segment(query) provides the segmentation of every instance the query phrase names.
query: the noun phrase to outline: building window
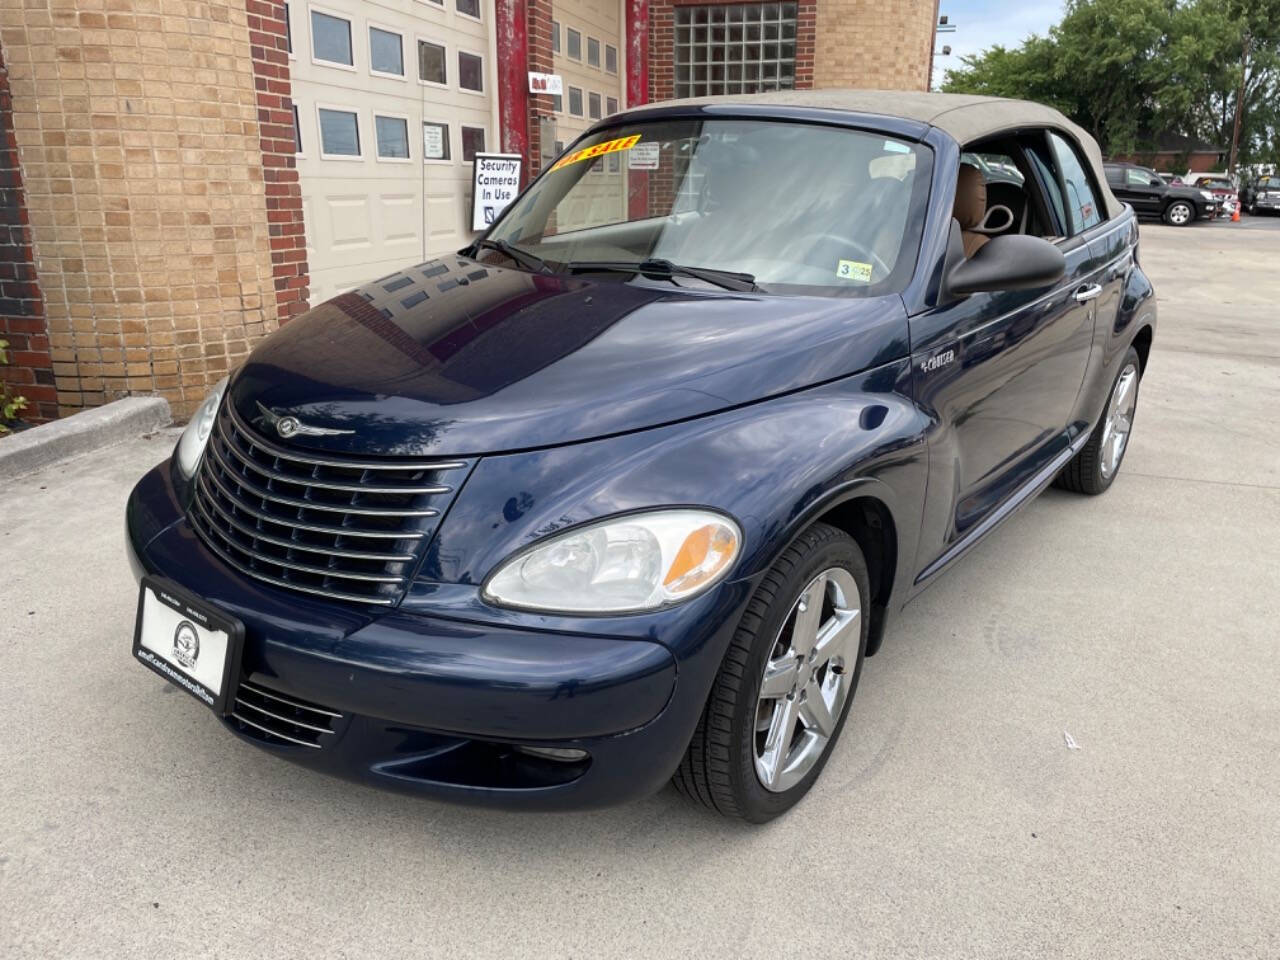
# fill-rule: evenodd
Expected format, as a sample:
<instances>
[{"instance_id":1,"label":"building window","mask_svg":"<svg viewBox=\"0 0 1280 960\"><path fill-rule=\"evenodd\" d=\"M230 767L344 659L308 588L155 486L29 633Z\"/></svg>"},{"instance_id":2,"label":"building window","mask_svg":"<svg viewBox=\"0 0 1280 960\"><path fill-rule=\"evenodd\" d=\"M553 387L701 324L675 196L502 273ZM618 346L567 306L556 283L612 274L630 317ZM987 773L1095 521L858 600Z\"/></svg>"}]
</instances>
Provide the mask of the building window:
<instances>
[{"instance_id":1,"label":"building window","mask_svg":"<svg viewBox=\"0 0 1280 960\"><path fill-rule=\"evenodd\" d=\"M423 122L423 152L424 160L436 160L447 161L451 159L449 129L447 124L428 121Z\"/></svg>"},{"instance_id":2,"label":"building window","mask_svg":"<svg viewBox=\"0 0 1280 960\"><path fill-rule=\"evenodd\" d=\"M351 31L350 20L311 10L313 59L325 62L353 67Z\"/></svg>"},{"instance_id":3,"label":"building window","mask_svg":"<svg viewBox=\"0 0 1280 960\"><path fill-rule=\"evenodd\" d=\"M286 30L287 52L291 55L293 54L292 33L291 26L290 7L287 1L284 5L284 15Z\"/></svg>"},{"instance_id":4,"label":"building window","mask_svg":"<svg viewBox=\"0 0 1280 960\"><path fill-rule=\"evenodd\" d=\"M606 115L612 115L618 112L619 104L617 98L611 97L606 98Z\"/></svg>"},{"instance_id":5,"label":"building window","mask_svg":"<svg viewBox=\"0 0 1280 960\"><path fill-rule=\"evenodd\" d=\"M483 76L484 70L482 57L474 54L459 52L458 57L459 75L459 85L461 89L479 92L483 92L484 86Z\"/></svg>"},{"instance_id":6,"label":"building window","mask_svg":"<svg viewBox=\"0 0 1280 960\"><path fill-rule=\"evenodd\" d=\"M462 146L462 158L464 162L472 162L476 154L485 151L485 129L477 127L461 126Z\"/></svg>"},{"instance_id":7,"label":"building window","mask_svg":"<svg viewBox=\"0 0 1280 960\"><path fill-rule=\"evenodd\" d=\"M607 160L608 161L607 168L609 173L619 173L621 168L619 154L616 152L608 155Z\"/></svg>"},{"instance_id":8,"label":"building window","mask_svg":"<svg viewBox=\"0 0 1280 960\"><path fill-rule=\"evenodd\" d=\"M568 112L570 116L581 117L584 115L583 106L583 93L582 89L571 86L568 89Z\"/></svg>"},{"instance_id":9,"label":"building window","mask_svg":"<svg viewBox=\"0 0 1280 960\"><path fill-rule=\"evenodd\" d=\"M589 119L596 120L601 119L601 94L592 92L588 94L588 111Z\"/></svg>"},{"instance_id":10,"label":"building window","mask_svg":"<svg viewBox=\"0 0 1280 960\"><path fill-rule=\"evenodd\" d=\"M371 72L403 77L404 72L402 36L397 33L370 26L369 31L370 53L370 68Z\"/></svg>"},{"instance_id":11,"label":"building window","mask_svg":"<svg viewBox=\"0 0 1280 960\"><path fill-rule=\"evenodd\" d=\"M353 111L319 108L318 112L322 155L336 157L357 157L361 156L357 114Z\"/></svg>"},{"instance_id":12,"label":"building window","mask_svg":"<svg viewBox=\"0 0 1280 960\"><path fill-rule=\"evenodd\" d=\"M419 79L423 82L441 85L447 85L447 68L446 64L447 52L445 46L422 40L418 40L418 59Z\"/></svg>"},{"instance_id":13,"label":"building window","mask_svg":"<svg viewBox=\"0 0 1280 960\"><path fill-rule=\"evenodd\" d=\"M409 159L409 149L407 119L399 117L375 115L375 127L377 156L381 159Z\"/></svg>"},{"instance_id":14,"label":"building window","mask_svg":"<svg viewBox=\"0 0 1280 960\"><path fill-rule=\"evenodd\" d=\"M551 25L551 42L553 55L561 52L561 27L558 21L552 20Z\"/></svg>"},{"instance_id":15,"label":"building window","mask_svg":"<svg viewBox=\"0 0 1280 960\"><path fill-rule=\"evenodd\" d=\"M747 93L793 88L795 84L795 64L797 3L790 2L725 6L676 7L675 97Z\"/></svg>"},{"instance_id":16,"label":"building window","mask_svg":"<svg viewBox=\"0 0 1280 960\"><path fill-rule=\"evenodd\" d=\"M292 106L295 141L295 153L299 154L303 154L303 147L300 126L299 109L295 102Z\"/></svg>"},{"instance_id":17,"label":"building window","mask_svg":"<svg viewBox=\"0 0 1280 960\"><path fill-rule=\"evenodd\" d=\"M605 50L605 68L608 73L615 74L618 72L618 53L617 48L611 45L606 45Z\"/></svg>"},{"instance_id":18,"label":"building window","mask_svg":"<svg viewBox=\"0 0 1280 960\"><path fill-rule=\"evenodd\" d=\"M587 62L590 67L600 68L600 43L598 39L588 37L587 44Z\"/></svg>"},{"instance_id":19,"label":"building window","mask_svg":"<svg viewBox=\"0 0 1280 960\"><path fill-rule=\"evenodd\" d=\"M559 113L563 112L563 96L559 94L551 94L553 112Z\"/></svg>"},{"instance_id":20,"label":"building window","mask_svg":"<svg viewBox=\"0 0 1280 960\"><path fill-rule=\"evenodd\" d=\"M581 36L580 32L569 27L566 32L566 36L567 56L571 59L581 61L582 57L581 44Z\"/></svg>"},{"instance_id":21,"label":"building window","mask_svg":"<svg viewBox=\"0 0 1280 960\"><path fill-rule=\"evenodd\" d=\"M455 0L455 8L458 13L479 19L481 15L480 8L480 0Z\"/></svg>"}]
</instances>

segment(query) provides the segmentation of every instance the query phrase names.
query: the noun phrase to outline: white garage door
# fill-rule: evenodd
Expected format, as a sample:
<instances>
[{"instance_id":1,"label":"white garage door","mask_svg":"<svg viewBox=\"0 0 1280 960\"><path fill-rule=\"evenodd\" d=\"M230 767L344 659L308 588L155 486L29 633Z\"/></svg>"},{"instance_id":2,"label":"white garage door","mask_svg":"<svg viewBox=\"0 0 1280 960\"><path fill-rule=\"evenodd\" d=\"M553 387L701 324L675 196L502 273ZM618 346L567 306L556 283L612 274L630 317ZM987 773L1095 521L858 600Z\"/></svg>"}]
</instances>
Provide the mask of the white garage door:
<instances>
[{"instance_id":1,"label":"white garage door","mask_svg":"<svg viewBox=\"0 0 1280 960\"><path fill-rule=\"evenodd\" d=\"M298 168L304 212L313 304L400 268L469 243L471 156L478 151L496 149L496 66L492 52L493 0L326 0L322 4L293 0L285 6L290 25L292 88L298 135Z\"/></svg>"}]
</instances>

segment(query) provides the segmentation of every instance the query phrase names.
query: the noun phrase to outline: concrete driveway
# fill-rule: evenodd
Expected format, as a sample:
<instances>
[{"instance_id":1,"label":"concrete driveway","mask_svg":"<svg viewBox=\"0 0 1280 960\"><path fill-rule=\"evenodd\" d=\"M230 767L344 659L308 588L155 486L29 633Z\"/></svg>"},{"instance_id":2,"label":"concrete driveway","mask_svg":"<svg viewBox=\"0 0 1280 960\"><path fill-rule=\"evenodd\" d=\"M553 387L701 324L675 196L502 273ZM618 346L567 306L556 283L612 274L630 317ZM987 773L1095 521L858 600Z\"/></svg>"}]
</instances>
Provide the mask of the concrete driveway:
<instances>
[{"instance_id":1,"label":"concrete driveway","mask_svg":"<svg viewBox=\"0 0 1280 960\"><path fill-rule=\"evenodd\" d=\"M132 480L170 451L172 430L18 482L0 506L0 957L704 957L1273 957L1280 956L1280 287L1280 220L1187 227L1144 226L1140 258L1159 287L1161 322L1125 468L1108 495L1090 499L1048 491L894 622L882 653L868 662L846 732L817 788L793 813L761 829L721 821L690 806L670 790L628 807L577 815L517 815L458 808L376 792L295 768L236 741L200 705L130 660L136 593L122 554L122 508Z\"/></svg>"}]
</instances>

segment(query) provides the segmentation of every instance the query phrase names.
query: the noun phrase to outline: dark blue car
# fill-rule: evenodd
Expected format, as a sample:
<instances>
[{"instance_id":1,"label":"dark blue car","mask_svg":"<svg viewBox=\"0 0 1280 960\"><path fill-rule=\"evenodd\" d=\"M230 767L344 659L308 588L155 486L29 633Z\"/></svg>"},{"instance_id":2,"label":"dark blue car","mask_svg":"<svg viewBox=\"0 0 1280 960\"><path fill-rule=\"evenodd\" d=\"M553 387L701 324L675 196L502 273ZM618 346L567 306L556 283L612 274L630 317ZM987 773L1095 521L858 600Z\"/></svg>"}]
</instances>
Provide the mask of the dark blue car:
<instances>
[{"instance_id":1,"label":"dark blue car","mask_svg":"<svg viewBox=\"0 0 1280 960\"><path fill-rule=\"evenodd\" d=\"M1155 297L1139 263L1135 216L1109 194L1096 143L1055 111L1030 103L937 95L823 91L660 104L617 115L590 129L467 250L414 266L323 303L267 339L195 414L172 457L142 478L128 502L128 543L141 586L134 656L203 701L234 734L280 756L365 782L457 800L543 809L594 806L641 796L670 781L691 798L725 814L762 822L789 808L815 783L842 729L865 657L878 649L893 613L1048 483L1095 495L1112 484L1125 453L1155 323Z\"/></svg>"}]
</instances>

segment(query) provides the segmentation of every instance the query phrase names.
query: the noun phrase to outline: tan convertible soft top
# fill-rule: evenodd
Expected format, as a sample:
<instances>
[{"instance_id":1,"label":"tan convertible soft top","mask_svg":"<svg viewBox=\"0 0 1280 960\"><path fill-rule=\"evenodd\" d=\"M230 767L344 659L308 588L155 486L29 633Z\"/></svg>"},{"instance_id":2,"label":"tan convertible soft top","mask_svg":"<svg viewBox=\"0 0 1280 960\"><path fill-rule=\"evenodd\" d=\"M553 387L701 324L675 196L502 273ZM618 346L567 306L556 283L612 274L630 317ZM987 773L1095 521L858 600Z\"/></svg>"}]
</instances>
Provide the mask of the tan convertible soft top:
<instances>
[{"instance_id":1,"label":"tan convertible soft top","mask_svg":"<svg viewBox=\"0 0 1280 960\"><path fill-rule=\"evenodd\" d=\"M1050 126L1066 131L1079 143L1089 161L1109 217L1119 216L1123 208L1110 192L1102 166L1101 151L1092 136L1055 109L1034 102L983 96L889 90L821 89L817 90L790 90L758 94L696 98L666 102L655 106L694 104L774 104L875 114L916 120L938 128L964 146L996 134L1027 127Z\"/></svg>"}]
</instances>

